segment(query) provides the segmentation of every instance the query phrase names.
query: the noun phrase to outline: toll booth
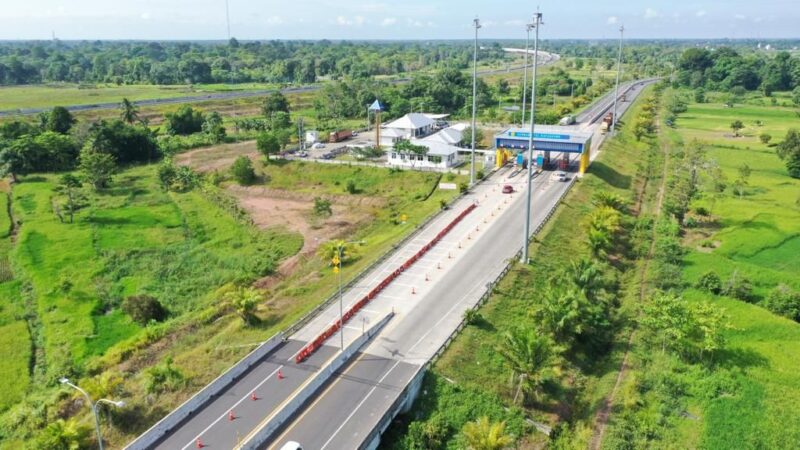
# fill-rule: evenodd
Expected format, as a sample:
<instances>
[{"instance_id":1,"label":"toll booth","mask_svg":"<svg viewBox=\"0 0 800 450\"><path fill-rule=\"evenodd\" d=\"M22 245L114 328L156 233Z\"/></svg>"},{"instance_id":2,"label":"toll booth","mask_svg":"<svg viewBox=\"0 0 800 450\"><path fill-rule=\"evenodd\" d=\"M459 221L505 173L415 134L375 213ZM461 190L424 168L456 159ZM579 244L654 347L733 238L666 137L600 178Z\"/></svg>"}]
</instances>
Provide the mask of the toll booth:
<instances>
[{"instance_id":1,"label":"toll booth","mask_svg":"<svg viewBox=\"0 0 800 450\"><path fill-rule=\"evenodd\" d=\"M591 133L580 131L575 127L536 125L534 129L533 144L533 152L536 166L543 169L557 169L564 170L568 169L570 154L579 154L579 173L583 174L588 167L590 161L591 139ZM520 128L511 128L495 135L496 163L498 168L503 166L515 157L522 155L526 159L530 137L530 129ZM550 155L554 153L560 156L554 165Z\"/></svg>"}]
</instances>

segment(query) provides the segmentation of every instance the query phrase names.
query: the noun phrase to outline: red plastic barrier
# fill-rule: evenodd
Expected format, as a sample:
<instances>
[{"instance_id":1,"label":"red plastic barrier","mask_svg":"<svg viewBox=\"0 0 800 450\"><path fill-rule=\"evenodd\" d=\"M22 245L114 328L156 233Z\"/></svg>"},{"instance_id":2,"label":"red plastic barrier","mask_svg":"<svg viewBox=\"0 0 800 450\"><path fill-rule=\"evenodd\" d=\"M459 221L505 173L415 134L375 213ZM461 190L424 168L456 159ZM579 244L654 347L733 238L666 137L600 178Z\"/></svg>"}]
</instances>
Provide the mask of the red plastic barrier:
<instances>
[{"instance_id":1,"label":"red plastic barrier","mask_svg":"<svg viewBox=\"0 0 800 450\"><path fill-rule=\"evenodd\" d=\"M432 248L462 220L478 206L474 204L471 204L443 229L427 244L383 280L371 291L343 314L344 323L348 321L361 309L372 300L406 269L410 267L427 253ZM299 352L295 359L296 363L300 363L309 357L329 338L337 332L342 327L342 323L338 318L332 325Z\"/></svg>"}]
</instances>

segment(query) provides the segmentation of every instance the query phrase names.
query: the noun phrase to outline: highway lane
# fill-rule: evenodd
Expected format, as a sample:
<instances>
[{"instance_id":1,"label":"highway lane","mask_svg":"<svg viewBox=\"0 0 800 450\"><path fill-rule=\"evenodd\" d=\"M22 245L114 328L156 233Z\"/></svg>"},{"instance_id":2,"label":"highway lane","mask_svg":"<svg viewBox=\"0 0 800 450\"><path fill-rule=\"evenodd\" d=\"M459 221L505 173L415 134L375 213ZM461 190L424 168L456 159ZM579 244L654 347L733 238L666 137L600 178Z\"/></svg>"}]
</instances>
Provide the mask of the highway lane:
<instances>
[{"instance_id":1,"label":"highway lane","mask_svg":"<svg viewBox=\"0 0 800 450\"><path fill-rule=\"evenodd\" d=\"M510 172L506 169L499 173L491 193L479 188L465 200L482 202L476 216L486 215L486 205L494 212L499 199L496 186L507 183L515 184L520 194L496 220L486 225L481 239L464 241L464 230L446 246L447 253L464 249L465 254L457 260L452 270L446 273L411 309L405 308L364 352L362 357L353 362L318 395L315 401L301 410L296 417L281 430L266 449L278 449L288 441L296 441L310 449L328 449L359 448L414 375L414 367L420 368L448 338L461 321L464 311L477 303L487 284L498 276L509 257L520 249L523 234L524 196L521 188L525 177L507 178ZM546 215L568 188L568 183L554 182L548 171L534 179L535 190L532 202L532 229L545 220ZM401 310L414 296L401 294L393 297L392 309ZM439 254L423 257L422 262L430 267L437 258L436 264L449 262ZM598 103L597 108L606 108L614 101L612 95ZM642 87L635 87L627 97L632 99L641 92ZM619 102L618 110L620 117L630 104ZM458 241L459 248L452 248L453 241ZM598 136L597 144L603 141L604 136Z\"/></svg>"},{"instance_id":2,"label":"highway lane","mask_svg":"<svg viewBox=\"0 0 800 450\"><path fill-rule=\"evenodd\" d=\"M494 280L503 269L509 256L513 255L522 245L524 205L524 196L521 191L496 221L487 225L479 239L471 239L468 247L463 244L467 230L460 230L463 255L449 272L439 279L414 308L395 316L392 322L364 352L362 358L354 362L311 404L303 409L295 420L284 429L268 448L275 449L291 440L300 442L305 448L316 449L358 448L415 373L417 368L429 360L459 324L465 310L474 306L479 300L489 282ZM534 180L535 191L532 215L534 227L545 219L546 214L568 187L567 183L554 181L546 174ZM493 211L503 194L493 190L487 200L479 191L469 199L481 201L477 217L481 220ZM514 183L520 188L524 183L524 177L518 176L508 181L506 169L497 184ZM394 308L399 311L412 295L395 298Z\"/></svg>"},{"instance_id":3,"label":"highway lane","mask_svg":"<svg viewBox=\"0 0 800 450\"><path fill-rule=\"evenodd\" d=\"M196 443L199 438L206 449L228 449L236 445L238 437L243 437L254 428L332 356L339 350L335 347L325 346L307 361L302 364L295 364L293 358L306 342L296 340L288 340L239 378L237 382L229 386L201 410L188 418L178 427L156 444L153 448L165 450L178 450L196 447ZM235 416L235 420L230 420L229 414L232 410ZM279 369L283 379L278 378ZM255 392L257 400L251 397Z\"/></svg>"}]
</instances>

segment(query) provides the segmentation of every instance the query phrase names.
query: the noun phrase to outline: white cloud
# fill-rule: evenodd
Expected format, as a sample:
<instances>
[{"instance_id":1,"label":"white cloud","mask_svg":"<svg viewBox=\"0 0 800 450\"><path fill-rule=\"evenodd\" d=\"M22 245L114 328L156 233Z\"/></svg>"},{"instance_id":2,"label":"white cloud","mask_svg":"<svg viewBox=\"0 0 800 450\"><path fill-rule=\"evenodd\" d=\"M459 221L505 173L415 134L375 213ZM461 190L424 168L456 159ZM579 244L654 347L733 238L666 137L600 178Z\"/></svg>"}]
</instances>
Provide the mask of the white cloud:
<instances>
[{"instance_id":1,"label":"white cloud","mask_svg":"<svg viewBox=\"0 0 800 450\"><path fill-rule=\"evenodd\" d=\"M337 16L336 21L336 23L337 25L346 26L350 24L346 17L342 16Z\"/></svg>"},{"instance_id":2,"label":"white cloud","mask_svg":"<svg viewBox=\"0 0 800 450\"><path fill-rule=\"evenodd\" d=\"M397 23L397 19L393 17L389 18L385 18L381 23L382 26L391 26L396 24Z\"/></svg>"},{"instance_id":3,"label":"white cloud","mask_svg":"<svg viewBox=\"0 0 800 450\"><path fill-rule=\"evenodd\" d=\"M143 20L148 20L152 17L151 16L149 12L145 12L141 14L140 17Z\"/></svg>"},{"instance_id":4,"label":"white cloud","mask_svg":"<svg viewBox=\"0 0 800 450\"><path fill-rule=\"evenodd\" d=\"M618 18L615 16L609 16L607 20L607 24L612 25L617 24L618 22Z\"/></svg>"},{"instance_id":5,"label":"white cloud","mask_svg":"<svg viewBox=\"0 0 800 450\"><path fill-rule=\"evenodd\" d=\"M508 20L504 22L504 25L509 26L521 26L525 24L526 23L522 20L518 19L513 19L515 20Z\"/></svg>"},{"instance_id":6,"label":"white cloud","mask_svg":"<svg viewBox=\"0 0 800 450\"><path fill-rule=\"evenodd\" d=\"M419 20L407 19L407 22L409 26L416 27L422 27L423 25L424 24L420 21Z\"/></svg>"},{"instance_id":7,"label":"white cloud","mask_svg":"<svg viewBox=\"0 0 800 450\"><path fill-rule=\"evenodd\" d=\"M481 21L481 26L484 27L493 27L497 25L497 22L492 20L488 20L484 21Z\"/></svg>"},{"instance_id":8,"label":"white cloud","mask_svg":"<svg viewBox=\"0 0 800 450\"><path fill-rule=\"evenodd\" d=\"M359 15L355 16L351 19L341 15L335 19L335 24L341 26L360 26L366 23L368 21L364 17Z\"/></svg>"},{"instance_id":9,"label":"white cloud","mask_svg":"<svg viewBox=\"0 0 800 450\"><path fill-rule=\"evenodd\" d=\"M266 19L266 23L270 25L280 25L284 23L284 21L282 17L278 16L271 16Z\"/></svg>"},{"instance_id":10,"label":"white cloud","mask_svg":"<svg viewBox=\"0 0 800 450\"><path fill-rule=\"evenodd\" d=\"M733 17L738 20L742 20L746 19L746 16L743 14L737 14Z\"/></svg>"},{"instance_id":11,"label":"white cloud","mask_svg":"<svg viewBox=\"0 0 800 450\"><path fill-rule=\"evenodd\" d=\"M645 10L644 17L646 19L651 19L659 17L659 12L656 10L652 8L648 8Z\"/></svg>"},{"instance_id":12,"label":"white cloud","mask_svg":"<svg viewBox=\"0 0 800 450\"><path fill-rule=\"evenodd\" d=\"M703 10L700 10L695 13L696 17L703 17L707 15L707 11Z\"/></svg>"}]
</instances>

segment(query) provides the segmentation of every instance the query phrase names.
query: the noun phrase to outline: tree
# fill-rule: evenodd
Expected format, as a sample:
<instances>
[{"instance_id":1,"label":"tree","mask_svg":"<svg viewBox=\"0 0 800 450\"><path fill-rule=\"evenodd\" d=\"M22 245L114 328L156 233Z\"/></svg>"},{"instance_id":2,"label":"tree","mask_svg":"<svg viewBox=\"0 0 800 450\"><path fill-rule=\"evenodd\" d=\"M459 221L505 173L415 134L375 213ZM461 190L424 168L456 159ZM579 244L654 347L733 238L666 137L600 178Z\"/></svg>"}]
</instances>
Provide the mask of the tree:
<instances>
[{"instance_id":1,"label":"tree","mask_svg":"<svg viewBox=\"0 0 800 450\"><path fill-rule=\"evenodd\" d=\"M466 423L462 429L462 433L469 449L472 450L501 450L510 446L514 441L512 437L505 432L505 422L491 422L487 416L483 416L475 421Z\"/></svg>"},{"instance_id":2,"label":"tree","mask_svg":"<svg viewBox=\"0 0 800 450\"><path fill-rule=\"evenodd\" d=\"M175 113L169 113L165 115L165 128L167 133L173 135L187 135L202 131L202 127L205 120L204 114L200 110L195 111L191 106L183 105Z\"/></svg>"},{"instance_id":3,"label":"tree","mask_svg":"<svg viewBox=\"0 0 800 450\"><path fill-rule=\"evenodd\" d=\"M734 184L735 188L741 198L744 195L746 186L748 185L749 179L752 172L748 164L744 163L743 165L738 168L739 177L735 180Z\"/></svg>"},{"instance_id":4,"label":"tree","mask_svg":"<svg viewBox=\"0 0 800 450\"><path fill-rule=\"evenodd\" d=\"M792 94L792 101L794 105L800 107L800 84L793 89Z\"/></svg>"},{"instance_id":5,"label":"tree","mask_svg":"<svg viewBox=\"0 0 800 450\"><path fill-rule=\"evenodd\" d=\"M133 295L125 298L121 306L123 311L130 316L133 320L141 325L146 325L152 321L160 322L167 318L168 312L156 298L148 295Z\"/></svg>"},{"instance_id":6,"label":"tree","mask_svg":"<svg viewBox=\"0 0 800 450\"><path fill-rule=\"evenodd\" d=\"M772 312L795 321L800 322L800 292L794 291L785 284L781 284L771 291L765 300L763 305Z\"/></svg>"},{"instance_id":7,"label":"tree","mask_svg":"<svg viewBox=\"0 0 800 450\"><path fill-rule=\"evenodd\" d=\"M76 201L77 191L82 185L80 179L72 174L68 173L61 176L58 186L58 190L64 193L67 197L67 210L69 214L69 223L74 223L74 214L77 209L77 203Z\"/></svg>"},{"instance_id":8,"label":"tree","mask_svg":"<svg viewBox=\"0 0 800 450\"><path fill-rule=\"evenodd\" d=\"M734 137L738 137L739 135L739 131L744 128L744 127L743 123L739 120L735 120L730 124L730 128L732 129L734 133Z\"/></svg>"},{"instance_id":9,"label":"tree","mask_svg":"<svg viewBox=\"0 0 800 450\"><path fill-rule=\"evenodd\" d=\"M224 126L222 117L215 111L207 116L201 127L203 132L210 137L214 143L218 143L224 140L226 136L226 130Z\"/></svg>"},{"instance_id":10,"label":"tree","mask_svg":"<svg viewBox=\"0 0 800 450\"><path fill-rule=\"evenodd\" d=\"M110 121L101 120L91 126L88 141L94 150L114 156L117 162L121 164L143 161L150 161L159 155L160 151L154 136L147 127L129 125L121 120L117 119Z\"/></svg>"},{"instance_id":11,"label":"tree","mask_svg":"<svg viewBox=\"0 0 800 450\"><path fill-rule=\"evenodd\" d=\"M461 146L467 148L467 147L471 148L472 142L472 127L468 127L463 130L462 139L460 143ZM480 148L480 144L484 138L483 130L480 128L475 128L475 142L476 148Z\"/></svg>"},{"instance_id":12,"label":"tree","mask_svg":"<svg viewBox=\"0 0 800 450\"><path fill-rule=\"evenodd\" d=\"M250 185L255 181L256 175L251 160L244 156L239 156L234 162L231 168L231 172L235 180L241 185Z\"/></svg>"},{"instance_id":13,"label":"tree","mask_svg":"<svg viewBox=\"0 0 800 450\"><path fill-rule=\"evenodd\" d=\"M269 161L271 155L276 154L280 151L281 146L279 141L275 134L270 132L264 132L258 135L256 145L260 153L262 153L267 161Z\"/></svg>"},{"instance_id":14,"label":"tree","mask_svg":"<svg viewBox=\"0 0 800 450\"><path fill-rule=\"evenodd\" d=\"M269 120L272 118L272 114L276 112L284 112L289 113L289 101L281 92L277 91L269 94L265 99L262 106L263 116Z\"/></svg>"},{"instance_id":15,"label":"tree","mask_svg":"<svg viewBox=\"0 0 800 450\"><path fill-rule=\"evenodd\" d=\"M708 271L701 276L698 280L695 286L699 289L716 295L721 293L722 289L722 282L719 276L716 272L712 271Z\"/></svg>"},{"instance_id":16,"label":"tree","mask_svg":"<svg viewBox=\"0 0 800 450\"><path fill-rule=\"evenodd\" d=\"M706 98L705 95L705 90L700 87L695 90L694 95L694 99L696 103L705 103Z\"/></svg>"},{"instance_id":17,"label":"tree","mask_svg":"<svg viewBox=\"0 0 800 450\"><path fill-rule=\"evenodd\" d=\"M0 174L10 176L13 182L18 182L18 175L25 175L31 172L33 168L30 160L28 156L27 147L23 145L19 145L20 140L15 140L10 144L6 144L0 151Z\"/></svg>"},{"instance_id":18,"label":"tree","mask_svg":"<svg viewBox=\"0 0 800 450\"><path fill-rule=\"evenodd\" d=\"M120 119L129 124L133 124L139 120L139 113L138 109L135 104L126 98L123 99L120 105Z\"/></svg>"},{"instance_id":19,"label":"tree","mask_svg":"<svg viewBox=\"0 0 800 450\"><path fill-rule=\"evenodd\" d=\"M263 301L263 292L257 289L249 287L238 286L225 294L225 299L242 319L247 324L253 324L257 319L255 312L259 303Z\"/></svg>"},{"instance_id":20,"label":"tree","mask_svg":"<svg viewBox=\"0 0 800 450\"><path fill-rule=\"evenodd\" d=\"M99 190L105 188L111 180L113 175L116 171L116 160L112 155L100 152L87 145L81 151L79 159L79 170L84 180L92 185L95 190Z\"/></svg>"},{"instance_id":21,"label":"tree","mask_svg":"<svg viewBox=\"0 0 800 450\"><path fill-rule=\"evenodd\" d=\"M277 111L272 113L271 112L270 123L270 128L273 130L280 130L285 129L291 127L291 118L288 112L282 111Z\"/></svg>"},{"instance_id":22,"label":"tree","mask_svg":"<svg viewBox=\"0 0 800 450\"><path fill-rule=\"evenodd\" d=\"M616 234L621 228L621 216L620 212L613 208L608 206L601 206L592 211L586 220L587 228L587 240L590 249L593 255L598 258L603 257L613 248Z\"/></svg>"},{"instance_id":23,"label":"tree","mask_svg":"<svg viewBox=\"0 0 800 450\"><path fill-rule=\"evenodd\" d=\"M60 106L56 106L48 113L44 113L41 118L42 124L42 129L46 131L50 131L62 134L68 133L72 126L76 121L70 112L65 108Z\"/></svg>"},{"instance_id":24,"label":"tree","mask_svg":"<svg viewBox=\"0 0 800 450\"><path fill-rule=\"evenodd\" d=\"M761 142L762 143L766 145L769 143L772 138L772 136L766 133L761 133L763 134L760 134L759 138Z\"/></svg>"},{"instance_id":25,"label":"tree","mask_svg":"<svg viewBox=\"0 0 800 450\"><path fill-rule=\"evenodd\" d=\"M321 244L317 250L317 255L324 263L332 264L331 262L335 257L339 258L341 264L345 264L355 257L355 249L354 245L343 240L335 239Z\"/></svg>"},{"instance_id":26,"label":"tree","mask_svg":"<svg viewBox=\"0 0 800 450\"><path fill-rule=\"evenodd\" d=\"M538 400L543 384L552 377L557 353L551 340L532 329L525 330L518 328L504 334L501 346L498 350L511 370L512 374L512 380L517 380L518 385L514 397L516 401L519 393L523 392L523 403L526 395Z\"/></svg>"},{"instance_id":27,"label":"tree","mask_svg":"<svg viewBox=\"0 0 800 450\"><path fill-rule=\"evenodd\" d=\"M783 141L776 146L776 151L779 157L785 162L789 175L794 178L800 178L800 130L794 129L789 129Z\"/></svg>"}]
</instances>

